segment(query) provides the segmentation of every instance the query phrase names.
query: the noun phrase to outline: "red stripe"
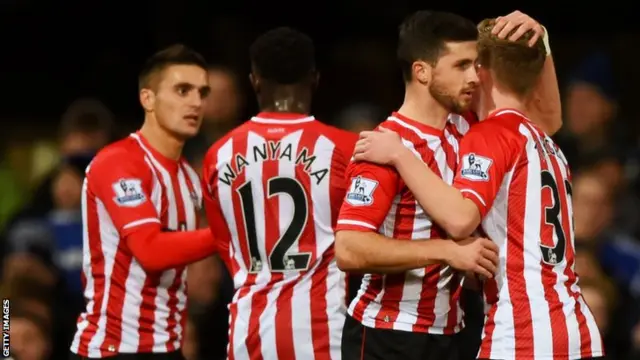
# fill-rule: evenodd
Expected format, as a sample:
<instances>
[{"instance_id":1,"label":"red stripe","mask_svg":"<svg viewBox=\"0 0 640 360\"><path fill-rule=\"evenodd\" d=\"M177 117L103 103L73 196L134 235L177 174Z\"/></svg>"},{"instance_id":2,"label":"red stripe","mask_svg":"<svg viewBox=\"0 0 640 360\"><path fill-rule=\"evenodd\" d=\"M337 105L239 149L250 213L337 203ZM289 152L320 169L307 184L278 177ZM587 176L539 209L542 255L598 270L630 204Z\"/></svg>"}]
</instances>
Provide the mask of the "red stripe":
<instances>
[{"instance_id":1,"label":"red stripe","mask_svg":"<svg viewBox=\"0 0 640 360\"><path fill-rule=\"evenodd\" d=\"M406 273L400 273L396 274L387 274L385 277L385 287L381 302L381 307L375 321L375 327L382 329L392 329L400 312L400 303L402 302ZM409 242L412 237L416 210L416 203L414 198L410 191L405 188L402 193L401 198L396 207L396 215L394 221L393 239L405 239Z\"/></svg>"},{"instance_id":2,"label":"red stripe","mask_svg":"<svg viewBox=\"0 0 640 360\"><path fill-rule=\"evenodd\" d=\"M497 282L493 279L489 279L484 283L485 303L492 305L487 315L487 319L485 323L483 331L484 333L478 358L483 359L487 359L491 358L491 350L493 342L493 336L495 328L495 317L497 310L498 295Z\"/></svg>"},{"instance_id":3,"label":"red stripe","mask_svg":"<svg viewBox=\"0 0 640 360\"><path fill-rule=\"evenodd\" d=\"M568 294L572 297L575 304L575 311L581 339L581 355L584 359L592 357L591 347L592 339L588 328L586 316L583 314L579 300L581 294L572 290L571 286L577 282L577 277L573 269L573 265L575 261L574 246L571 231L571 224L569 211L569 199L567 198L568 190L566 187L558 159L554 156L550 156L551 163L558 188L559 195L561 199L561 208L562 226L566 240L564 274L567 278L564 284ZM556 314L563 317L565 326L561 328L561 321L557 322L551 321L553 327L557 326L559 332L564 335L559 339L554 339L554 355L557 347L559 349L557 354L569 354L568 341L568 331L566 325L566 317L563 311ZM561 341L566 333L566 344L555 344L555 341ZM538 136L545 137L540 131L537 131ZM559 307L564 306L560 302ZM568 177L568 169L566 169Z\"/></svg>"},{"instance_id":4,"label":"red stripe","mask_svg":"<svg viewBox=\"0 0 640 360\"><path fill-rule=\"evenodd\" d=\"M121 343L122 325L122 318L124 306L124 301L127 290L123 287L118 286L115 284L126 284L132 260L132 256L128 255L125 248L124 240L120 239L115 257L115 264L110 277L111 283L109 290L106 310L107 310L105 338L100 347L102 355L111 355L117 352Z\"/></svg>"},{"instance_id":5,"label":"red stripe","mask_svg":"<svg viewBox=\"0 0 640 360\"><path fill-rule=\"evenodd\" d=\"M94 304L91 312L87 314L86 319L89 325L85 328L80 337L78 354L85 357L89 356L88 351L88 346L93 337L97 332L100 315L105 293L105 268L104 255L101 248L100 228L95 195L88 189L90 183L88 182L86 193L86 232L88 236L89 249L91 260L91 275L93 278L93 283L94 293L93 298ZM81 317L78 322L82 322Z\"/></svg>"},{"instance_id":6,"label":"red stripe","mask_svg":"<svg viewBox=\"0 0 640 360\"><path fill-rule=\"evenodd\" d=\"M296 170L298 178L306 190L308 209L308 222L299 243L300 251L312 253L310 265L321 261L311 278L311 293L304 295L310 297L311 330L313 347L316 360L330 360L330 347L329 340L330 336L329 319L327 313L327 301L326 297L328 289L327 285L328 271L329 264L333 257L332 249L328 249L323 258L318 258L324 255L317 252L317 247L320 240L316 238L316 231L315 210L317 206L313 203L312 184L313 178L305 171L303 166L297 165ZM302 148L307 148L310 154L324 154L324 149L316 149L318 138L317 133L306 129L301 138L298 151ZM322 198L316 197L321 203L327 200Z\"/></svg>"},{"instance_id":7,"label":"red stripe","mask_svg":"<svg viewBox=\"0 0 640 360\"><path fill-rule=\"evenodd\" d=\"M173 282L167 290L168 296L167 306L169 309L169 315L167 321L167 326L166 330L169 334L169 338L166 344L168 353L176 350L175 342L179 339L176 330L178 323L177 317L179 300L178 297L178 292L183 282L182 277L185 267L176 270ZM183 200L182 193L183 189L179 181L178 173L171 173L172 186L176 204L178 228L179 231L183 230L180 225L187 223L186 211L193 211L193 209L185 209L185 204ZM190 184L191 182L187 172L180 165L177 170L182 172L185 182L187 186L188 196L193 192L193 188ZM186 311L181 311L181 318L186 318Z\"/></svg>"},{"instance_id":8,"label":"red stripe","mask_svg":"<svg viewBox=\"0 0 640 360\"><path fill-rule=\"evenodd\" d=\"M508 290L510 299L513 306L513 317L515 344L515 359L527 358L533 349L533 337L532 316L526 286L526 279L524 273L524 224L526 203L524 198L518 195L526 192L528 170L526 165L528 161L527 156L522 156L514 168L521 169L521 171L516 172L509 186L507 209L507 257L508 261L506 272Z\"/></svg>"},{"instance_id":9,"label":"red stripe","mask_svg":"<svg viewBox=\"0 0 640 360\"><path fill-rule=\"evenodd\" d=\"M154 273L144 273L146 275L141 293L142 301L140 307L140 313L138 321L139 325L138 329L139 339L138 352L151 352L154 344L154 330L153 325L156 321L155 317L157 290L160 278L160 274ZM153 165L151 167L161 187L161 206L160 221L162 226L165 227L168 225L168 214L169 200L167 196L167 187L159 170Z\"/></svg>"},{"instance_id":10,"label":"red stripe","mask_svg":"<svg viewBox=\"0 0 640 360\"><path fill-rule=\"evenodd\" d=\"M544 294L545 299L549 306L549 312L551 327L553 355L560 360L568 358L569 351L568 346L568 335L566 317L564 313L563 304L558 293L555 289L555 286L558 282L558 277L555 271L555 267L540 261ZM555 231L552 225L546 224L546 208L554 205L552 195L550 189L544 189L542 194L541 219L541 243L551 247L556 246L553 240ZM537 154L539 158L542 171L552 171L558 187L562 181L562 177L558 178L559 173L555 173L557 169L550 168L549 161L545 155L545 146L539 139L544 139L544 135L536 130L531 126L526 124L534 139L537 144L539 150ZM567 207L566 198L559 187L558 189L561 204L558 204L562 210L561 216L566 220L567 215L566 212ZM533 344L531 344L530 353L534 354ZM549 155L549 159L553 159L552 155ZM553 167L553 160L551 160L551 164ZM571 238L564 238L568 241Z\"/></svg>"}]
</instances>

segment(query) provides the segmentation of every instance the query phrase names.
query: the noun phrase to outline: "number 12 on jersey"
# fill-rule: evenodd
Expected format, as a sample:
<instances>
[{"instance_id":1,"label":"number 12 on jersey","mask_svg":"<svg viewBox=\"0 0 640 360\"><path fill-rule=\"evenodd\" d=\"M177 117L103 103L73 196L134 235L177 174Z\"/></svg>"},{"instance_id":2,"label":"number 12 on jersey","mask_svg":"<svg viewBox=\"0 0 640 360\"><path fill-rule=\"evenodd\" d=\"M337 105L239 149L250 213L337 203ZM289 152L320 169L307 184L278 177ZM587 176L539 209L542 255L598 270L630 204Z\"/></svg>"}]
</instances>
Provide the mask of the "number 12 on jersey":
<instances>
[{"instance_id":1,"label":"number 12 on jersey","mask_svg":"<svg viewBox=\"0 0 640 360\"><path fill-rule=\"evenodd\" d=\"M256 225L256 214L252 187L253 182L249 181L239 187L237 191L240 196L249 256L250 257L248 267L249 273L257 273L261 271L266 261L272 272L303 271L308 269L312 254L308 252L290 252L291 248L296 245L308 222L308 210L307 195L304 188L296 179L288 177L272 177L267 182L267 198L269 199L275 196L288 195L293 203L293 216L290 223L270 251L266 247L266 238L259 239ZM260 252L260 242L264 245L267 259L262 258ZM264 218L266 222L279 220ZM257 214L257 216L266 216L263 214Z\"/></svg>"}]
</instances>

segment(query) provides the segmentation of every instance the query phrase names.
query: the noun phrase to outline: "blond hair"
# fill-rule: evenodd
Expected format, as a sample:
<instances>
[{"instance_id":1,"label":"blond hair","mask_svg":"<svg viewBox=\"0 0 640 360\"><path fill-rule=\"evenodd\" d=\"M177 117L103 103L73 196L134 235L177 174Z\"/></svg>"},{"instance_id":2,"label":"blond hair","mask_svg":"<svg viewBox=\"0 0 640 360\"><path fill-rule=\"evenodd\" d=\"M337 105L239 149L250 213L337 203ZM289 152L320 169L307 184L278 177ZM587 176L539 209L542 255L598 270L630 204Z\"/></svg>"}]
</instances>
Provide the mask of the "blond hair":
<instances>
[{"instance_id":1,"label":"blond hair","mask_svg":"<svg viewBox=\"0 0 640 360\"><path fill-rule=\"evenodd\" d=\"M495 19L485 19L478 26L478 63L483 67L489 69L493 72L498 83L519 97L525 97L532 91L542 71L546 55L543 39L539 38L533 46L528 45L535 33L531 29L514 42L508 39L518 28L512 30L505 39L500 39L492 33L495 23Z\"/></svg>"}]
</instances>

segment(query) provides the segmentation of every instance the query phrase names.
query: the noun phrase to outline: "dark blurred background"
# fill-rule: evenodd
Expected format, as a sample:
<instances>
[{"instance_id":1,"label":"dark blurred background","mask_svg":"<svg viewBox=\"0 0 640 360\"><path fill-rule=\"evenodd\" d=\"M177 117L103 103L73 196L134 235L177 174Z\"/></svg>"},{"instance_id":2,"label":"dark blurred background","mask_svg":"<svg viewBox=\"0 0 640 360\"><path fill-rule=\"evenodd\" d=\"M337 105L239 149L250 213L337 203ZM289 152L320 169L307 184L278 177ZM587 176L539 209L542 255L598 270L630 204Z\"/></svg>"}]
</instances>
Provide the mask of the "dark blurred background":
<instances>
[{"instance_id":1,"label":"dark blurred background","mask_svg":"<svg viewBox=\"0 0 640 360\"><path fill-rule=\"evenodd\" d=\"M357 0L321 1L91 1L0 0L0 105L0 119L5 122L0 133L0 242L2 249L1 294L12 299L12 348L21 360L65 359L77 315L84 305L81 293L82 226L79 212L82 175L93 154L105 144L139 128L143 119L137 98L137 73L145 58L164 47L180 41L202 53L211 64L210 79L212 90L201 135L189 143L186 152L196 169L201 165L202 155L213 141L257 111L248 81L248 47L258 34L278 25L294 26L310 34L316 42L321 81L314 105L314 114L323 121L355 131L372 128L402 102L403 86L395 58L397 25L412 11L428 8L456 12L476 21L509 13L516 9L512 3L455 1L436 3L402 0L379 2ZM636 108L640 79L637 62L640 54L640 32L632 2L605 2L543 1L518 7L547 26L563 97L564 127L556 138L572 164L577 253L576 266L586 299L597 318L608 347L609 359L640 359L640 207L640 136ZM189 272L190 318L184 350L189 360L224 358L227 329L226 305L232 293L229 277L215 257L193 265ZM477 296L467 293L469 358L473 358L481 319Z\"/></svg>"}]
</instances>

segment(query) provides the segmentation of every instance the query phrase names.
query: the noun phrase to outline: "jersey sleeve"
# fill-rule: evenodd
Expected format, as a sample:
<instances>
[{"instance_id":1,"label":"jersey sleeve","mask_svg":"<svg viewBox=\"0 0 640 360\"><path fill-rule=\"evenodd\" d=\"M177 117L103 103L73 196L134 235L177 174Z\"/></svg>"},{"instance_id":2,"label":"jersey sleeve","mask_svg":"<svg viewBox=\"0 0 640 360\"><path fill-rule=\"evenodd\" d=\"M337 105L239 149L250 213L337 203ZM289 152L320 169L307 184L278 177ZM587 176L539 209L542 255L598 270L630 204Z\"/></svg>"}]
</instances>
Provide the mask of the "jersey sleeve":
<instances>
[{"instance_id":1,"label":"jersey sleeve","mask_svg":"<svg viewBox=\"0 0 640 360\"><path fill-rule=\"evenodd\" d=\"M151 223L160 223L159 215L151 199L153 187L153 177L151 168L146 164L142 158L138 159L125 151L113 151L108 154L98 156L88 168L86 178L88 188L102 204L120 235L125 236L138 226Z\"/></svg>"},{"instance_id":2,"label":"jersey sleeve","mask_svg":"<svg viewBox=\"0 0 640 360\"><path fill-rule=\"evenodd\" d=\"M478 208L483 218L491 207L505 176L509 169L512 156L509 144L504 141L502 136L499 136L500 128L483 126L478 126L470 131L467 135L462 138L459 151L460 155L459 164L454 181L453 186L460 190L463 196L473 201Z\"/></svg>"},{"instance_id":3,"label":"jersey sleeve","mask_svg":"<svg viewBox=\"0 0 640 360\"><path fill-rule=\"evenodd\" d=\"M346 192L349 186L349 180L346 173L350 163L350 160L353 155L355 144L358 138L358 134L343 131L335 136L336 148L331 163L331 203L334 210L333 214L338 214L341 204L345 197Z\"/></svg>"},{"instance_id":4,"label":"jersey sleeve","mask_svg":"<svg viewBox=\"0 0 640 360\"><path fill-rule=\"evenodd\" d=\"M336 230L377 231L383 222L399 189L399 176L396 171L391 168L364 162L350 162L346 172L348 187L338 218Z\"/></svg>"},{"instance_id":5,"label":"jersey sleeve","mask_svg":"<svg viewBox=\"0 0 640 360\"><path fill-rule=\"evenodd\" d=\"M229 258L229 245L231 241L231 236L228 225L224 215L218 192L218 175L216 167L215 160L211 158L209 153L204 161L203 170L202 188L207 221L209 227L215 239L217 251L225 264L230 267Z\"/></svg>"}]
</instances>

